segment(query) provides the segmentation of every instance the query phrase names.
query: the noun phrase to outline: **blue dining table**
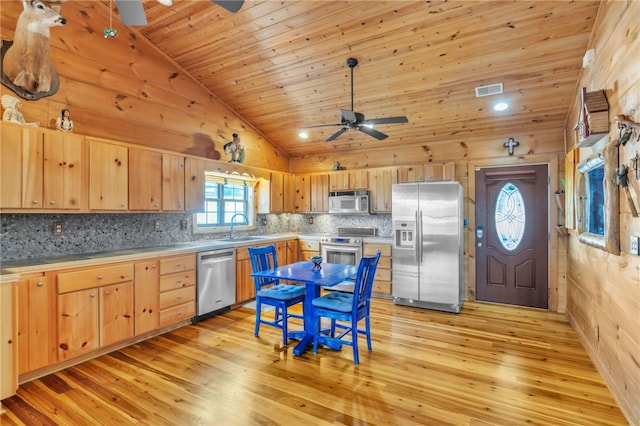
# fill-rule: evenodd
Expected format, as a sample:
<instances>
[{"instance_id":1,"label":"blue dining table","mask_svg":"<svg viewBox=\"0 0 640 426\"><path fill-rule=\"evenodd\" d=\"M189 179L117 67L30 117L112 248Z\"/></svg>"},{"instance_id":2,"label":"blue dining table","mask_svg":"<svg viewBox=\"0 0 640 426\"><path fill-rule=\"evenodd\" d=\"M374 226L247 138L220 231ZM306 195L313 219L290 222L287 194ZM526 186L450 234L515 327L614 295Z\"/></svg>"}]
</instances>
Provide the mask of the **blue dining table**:
<instances>
[{"instance_id":1,"label":"blue dining table","mask_svg":"<svg viewBox=\"0 0 640 426\"><path fill-rule=\"evenodd\" d=\"M272 278L289 281L304 283L306 288L304 304L304 330L300 331L292 331L288 333L288 337L294 339L300 339L293 350L294 355L299 356L312 344L315 331L313 327L314 320L311 314L313 299L320 296L320 291L321 287L331 287L353 277L357 274L358 267L354 265L325 263L321 263L321 270L313 270L313 262L309 261L300 261L298 262L277 267L272 269L252 273L251 276L255 277ZM332 349L340 349L339 346ZM327 344L321 341L320 343Z\"/></svg>"}]
</instances>

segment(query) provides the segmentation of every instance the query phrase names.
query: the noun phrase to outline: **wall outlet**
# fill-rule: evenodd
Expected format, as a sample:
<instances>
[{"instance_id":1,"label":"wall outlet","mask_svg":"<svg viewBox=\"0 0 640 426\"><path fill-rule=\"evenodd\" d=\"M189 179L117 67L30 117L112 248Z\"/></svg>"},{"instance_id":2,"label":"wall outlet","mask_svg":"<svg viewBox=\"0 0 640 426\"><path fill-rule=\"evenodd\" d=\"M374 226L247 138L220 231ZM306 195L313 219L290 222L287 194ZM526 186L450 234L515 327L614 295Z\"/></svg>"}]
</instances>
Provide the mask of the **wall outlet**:
<instances>
[{"instance_id":1,"label":"wall outlet","mask_svg":"<svg viewBox=\"0 0 640 426\"><path fill-rule=\"evenodd\" d=\"M154 227L155 231L159 231L161 230L160 227L160 220L155 220Z\"/></svg>"},{"instance_id":2,"label":"wall outlet","mask_svg":"<svg viewBox=\"0 0 640 426\"><path fill-rule=\"evenodd\" d=\"M183 219L183 220L180 221L180 229L182 230L186 230L187 228L187 221Z\"/></svg>"},{"instance_id":3,"label":"wall outlet","mask_svg":"<svg viewBox=\"0 0 640 426\"><path fill-rule=\"evenodd\" d=\"M52 231L54 236L63 236L64 234L64 222L60 222L62 221L58 222L53 222L53 224Z\"/></svg>"},{"instance_id":4,"label":"wall outlet","mask_svg":"<svg viewBox=\"0 0 640 426\"><path fill-rule=\"evenodd\" d=\"M309 225L313 224L314 221L313 216L309 216L308 219L308 224L311 224Z\"/></svg>"},{"instance_id":5,"label":"wall outlet","mask_svg":"<svg viewBox=\"0 0 640 426\"><path fill-rule=\"evenodd\" d=\"M640 236L631 236L630 239L630 253L633 255L639 255L640 253Z\"/></svg>"}]
</instances>

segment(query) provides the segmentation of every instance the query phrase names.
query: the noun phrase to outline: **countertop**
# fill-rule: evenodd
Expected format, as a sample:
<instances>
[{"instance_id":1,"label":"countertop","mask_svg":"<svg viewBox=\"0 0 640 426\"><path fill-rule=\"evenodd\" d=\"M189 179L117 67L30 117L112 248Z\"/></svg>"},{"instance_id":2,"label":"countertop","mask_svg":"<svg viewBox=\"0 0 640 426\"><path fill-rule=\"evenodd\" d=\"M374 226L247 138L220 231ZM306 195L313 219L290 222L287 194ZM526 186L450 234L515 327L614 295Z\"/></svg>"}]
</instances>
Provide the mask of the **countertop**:
<instances>
[{"instance_id":1,"label":"countertop","mask_svg":"<svg viewBox=\"0 0 640 426\"><path fill-rule=\"evenodd\" d=\"M188 253L230 248L259 243L266 243L295 238L320 239L323 235L304 234L304 235L288 233L286 234L278 234L255 236L244 236L227 239L197 241L178 243L148 247L108 251L64 256L39 258L2 262L0 273L0 283L13 281L17 279L15 274L46 271L55 269L90 266L122 261L130 261L149 258L156 256L165 256L184 253ZM391 243L391 237L369 237L362 239L366 243Z\"/></svg>"}]
</instances>

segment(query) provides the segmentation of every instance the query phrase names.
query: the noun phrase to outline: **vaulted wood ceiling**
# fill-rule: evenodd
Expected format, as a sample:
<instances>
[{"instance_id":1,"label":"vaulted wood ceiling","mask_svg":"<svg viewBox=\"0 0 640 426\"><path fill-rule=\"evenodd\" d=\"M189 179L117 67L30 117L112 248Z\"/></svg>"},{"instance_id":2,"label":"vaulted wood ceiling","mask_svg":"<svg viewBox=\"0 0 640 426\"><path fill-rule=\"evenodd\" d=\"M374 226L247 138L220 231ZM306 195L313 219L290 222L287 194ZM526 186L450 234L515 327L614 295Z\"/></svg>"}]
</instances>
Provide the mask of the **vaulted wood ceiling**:
<instances>
[{"instance_id":1,"label":"vaulted wood ceiling","mask_svg":"<svg viewBox=\"0 0 640 426\"><path fill-rule=\"evenodd\" d=\"M149 24L135 29L291 157L300 157L306 154L357 147L397 147L408 144L446 142L459 137L490 134L498 129L529 130L541 127L562 128L570 105L577 90L577 82L600 1L246 1L240 12L233 14L208 1L175 0L171 8L149 0L143 3ZM340 122L340 109L351 109L349 57L356 57L354 109L369 118L407 115L410 123L378 126L379 130L390 136L382 142L352 129L332 142L323 142L340 127L310 128L308 140L299 139L298 127ZM504 94L476 99L474 87L503 82ZM500 99L511 104L507 111L497 114L491 108Z\"/></svg>"}]
</instances>

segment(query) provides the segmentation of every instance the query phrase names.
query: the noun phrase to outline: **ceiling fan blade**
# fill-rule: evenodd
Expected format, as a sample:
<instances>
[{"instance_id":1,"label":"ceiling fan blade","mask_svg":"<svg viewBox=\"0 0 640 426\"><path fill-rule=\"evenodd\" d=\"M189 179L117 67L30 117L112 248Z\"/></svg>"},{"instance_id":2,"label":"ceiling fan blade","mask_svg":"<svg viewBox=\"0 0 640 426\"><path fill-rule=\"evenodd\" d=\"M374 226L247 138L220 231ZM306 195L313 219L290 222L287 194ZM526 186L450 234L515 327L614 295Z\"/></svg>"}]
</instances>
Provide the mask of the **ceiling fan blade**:
<instances>
[{"instance_id":1,"label":"ceiling fan blade","mask_svg":"<svg viewBox=\"0 0 640 426\"><path fill-rule=\"evenodd\" d=\"M127 26L142 26L148 24L141 0L115 0L115 1L122 23Z\"/></svg>"},{"instance_id":2,"label":"ceiling fan blade","mask_svg":"<svg viewBox=\"0 0 640 426\"><path fill-rule=\"evenodd\" d=\"M379 140L381 140L385 139L389 136L379 131L369 127L363 126L359 126L358 129L360 131Z\"/></svg>"},{"instance_id":3,"label":"ceiling fan blade","mask_svg":"<svg viewBox=\"0 0 640 426\"><path fill-rule=\"evenodd\" d=\"M307 126L298 128L299 130L302 129L318 128L323 127L338 126L342 126L345 124L343 123L335 123L331 124L326 124Z\"/></svg>"},{"instance_id":4,"label":"ceiling fan blade","mask_svg":"<svg viewBox=\"0 0 640 426\"><path fill-rule=\"evenodd\" d=\"M334 140L342 134L348 130L346 129L348 128L344 127L338 131L325 140L327 142L333 141Z\"/></svg>"},{"instance_id":5,"label":"ceiling fan blade","mask_svg":"<svg viewBox=\"0 0 640 426\"><path fill-rule=\"evenodd\" d=\"M347 122L353 123L357 122L357 116L355 112L351 110L340 109L343 119Z\"/></svg>"},{"instance_id":6,"label":"ceiling fan blade","mask_svg":"<svg viewBox=\"0 0 640 426\"><path fill-rule=\"evenodd\" d=\"M397 117L391 117L383 118L369 119L364 121L365 124L377 125L380 124L389 124L404 123L408 123L408 118L404 116L399 116Z\"/></svg>"},{"instance_id":7,"label":"ceiling fan blade","mask_svg":"<svg viewBox=\"0 0 640 426\"><path fill-rule=\"evenodd\" d=\"M243 5L244 1L245 0L210 0L214 3L222 7L230 12L234 13L238 12Z\"/></svg>"}]
</instances>

